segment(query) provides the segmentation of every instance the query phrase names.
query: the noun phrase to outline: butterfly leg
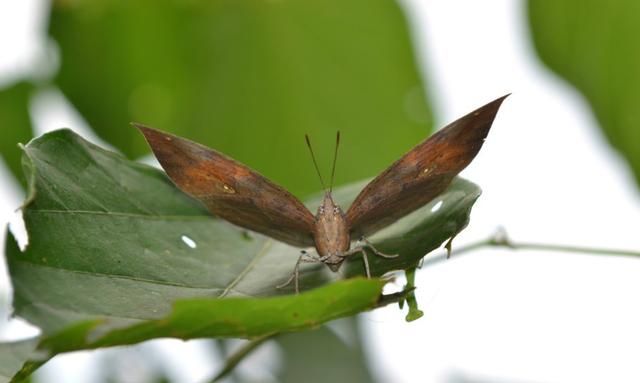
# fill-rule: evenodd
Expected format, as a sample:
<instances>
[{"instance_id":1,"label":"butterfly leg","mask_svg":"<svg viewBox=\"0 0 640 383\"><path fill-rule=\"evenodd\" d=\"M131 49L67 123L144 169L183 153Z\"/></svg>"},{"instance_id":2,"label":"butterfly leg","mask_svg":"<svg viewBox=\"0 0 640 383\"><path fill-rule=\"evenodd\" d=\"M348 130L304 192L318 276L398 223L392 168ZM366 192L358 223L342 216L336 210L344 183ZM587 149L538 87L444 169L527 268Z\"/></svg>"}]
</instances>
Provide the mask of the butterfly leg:
<instances>
[{"instance_id":1,"label":"butterfly leg","mask_svg":"<svg viewBox=\"0 0 640 383\"><path fill-rule=\"evenodd\" d=\"M344 254L344 257L360 252L362 256L363 261L367 278L371 278L371 274L370 269L366 248L369 248L374 254L384 258L395 258L400 254L387 254L380 251L374 247L372 243L362 236L357 242L356 246ZM364 245L360 244L363 243Z\"/></svg>"},{"instance_id":2,"label":"butterfly leg","mask_svg":"<svg viewBox=\"0 0 640 383\"><path fill-rule=\"evenodd\" d=\"M387 254L380 251L376 249L372 243L364 237L361 237L359 241L365 244L365 246L370 248L374 254L384 258L395 258L399 256L399 254Z\"/></svg>"},{"instance_id":3,"label":"butterfly leg","mask_svg":"<svg viewBox=\"0 0 640 383\"><path fill-rule=\"evenodd\" d=\"M362 254L363 264L364 262L365 271L367 278L371 278L370 269L368 258L368 256L365 249L365 246L357 245L342 255L341 256L342 258L346 258L351 255L355 254L359 252Z\"/></svg>"},{"instance_id":4,"label":"butterfly leg","mask_svg":"<svg viewBox=\"0 0 640 383\"><path fill-rule=\"evenodd\" d=\"M362 252L362 257L364 265L367 278L370 279L371 277L370 269L368 259L367 253L363 247L361 247L360 250L361 254Z\"/></svg>"},{"instance_id":5,"label":"butterfly leg","mask_svg":"<svg viewBox=\"0 0 640 383\"><path fill-rule=\"evenodd\" d=\"M295 291L297 295L299 292L299 269L301 263L317 263L322 261L317 258L311 255L304 250L301 250L301 253L295 265L294 270L292 274L289 279L282 284L276 286L277 290L285 287L294 281Z\"/></svg>"}]
</instances>

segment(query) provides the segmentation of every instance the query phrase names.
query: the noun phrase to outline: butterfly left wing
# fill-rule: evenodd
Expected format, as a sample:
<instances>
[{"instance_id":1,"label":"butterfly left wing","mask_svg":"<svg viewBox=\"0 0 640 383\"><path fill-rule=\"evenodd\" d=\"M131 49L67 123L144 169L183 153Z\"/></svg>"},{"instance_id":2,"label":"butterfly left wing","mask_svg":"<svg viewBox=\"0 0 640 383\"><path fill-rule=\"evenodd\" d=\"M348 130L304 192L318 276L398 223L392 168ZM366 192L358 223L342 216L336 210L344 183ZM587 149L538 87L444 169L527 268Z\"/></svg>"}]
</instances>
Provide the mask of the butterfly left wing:
<instances>
[{"instance_id":1,"label":"butterfly left wing","mask_svg":"<svg viewBox=\"0 0 640 383\"><path fill-rule=\"evenodd\" d=\"M284 189L268 180L257 172L217 151L188 140L138 124L134 124L144 135L158 160L170 178L182 191L199 200L214 214L234 224L269 236L275 239L297 246L308 247L314 244L312 235L314 218L310 211L294 196Z\"/></svg>"},{"instance_id":2,"label":"butterfly left wing","mask_svg":"<svg viewBox=\"0 0 640 383\"><path fill-rule=\"evenodd\" d=\"M439 131L415 147L369 183L361 192L352 204L346 214L351 229L352 237L360 237L372 234L431 201L448 187L455 176L471 162L480 149L502 102L508 95L501 97L455 121Z\"/></svg>"}]
</instances>

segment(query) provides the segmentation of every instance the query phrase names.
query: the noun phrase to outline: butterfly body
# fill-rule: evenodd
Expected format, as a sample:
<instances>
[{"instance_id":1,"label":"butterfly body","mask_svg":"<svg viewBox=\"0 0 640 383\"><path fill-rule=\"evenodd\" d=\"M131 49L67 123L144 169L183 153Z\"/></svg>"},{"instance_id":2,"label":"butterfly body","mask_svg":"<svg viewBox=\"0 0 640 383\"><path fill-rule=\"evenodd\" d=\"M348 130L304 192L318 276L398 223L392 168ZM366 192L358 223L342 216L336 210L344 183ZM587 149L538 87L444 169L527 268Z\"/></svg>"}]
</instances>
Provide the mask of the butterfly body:
<instances>
[{"instance_id":1,"label":"butterfly body","mask_svg":"<svg viewBox=\"0 0 640 383\"><path fill-rule=\"evenodd\" d=\"M314 238L314 243L319 257L333 272L337 271L346 258L350 247L350 233L349 226L344 213L340 207L334 202L330 193L326 193L324 198L318 209L315 217Z\"/></svg>"}]
</instances>

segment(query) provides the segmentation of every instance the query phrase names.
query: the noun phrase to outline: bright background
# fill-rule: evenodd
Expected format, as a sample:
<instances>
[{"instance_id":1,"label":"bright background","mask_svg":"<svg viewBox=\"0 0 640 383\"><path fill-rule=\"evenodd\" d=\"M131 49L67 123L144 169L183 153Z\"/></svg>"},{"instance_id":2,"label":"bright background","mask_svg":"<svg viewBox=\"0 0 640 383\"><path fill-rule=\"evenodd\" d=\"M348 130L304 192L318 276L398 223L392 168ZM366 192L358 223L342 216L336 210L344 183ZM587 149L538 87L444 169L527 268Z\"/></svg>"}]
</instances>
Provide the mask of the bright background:
<instances>
[{"instance_id":1,"label":"bright background","mask_svg":"<svg viewBox=\"0 0 640 383\"><path fill-rule=\"evenodd\" d=\"M440 126L503 94L512 93L502 106L485 146L463 176L479 184L484 192L473 210L471 225L454 241L454 247L488 237L499 227L504 227L513 240L549 244L568 244L616 249L640 249L640 209L636 184L624 160L606 143L588 104L581 94L542 65L532 47L523 3L509 0L487 2L405 0L401 2L409 22L420 70L429 81L429 94ZM638 293L640 289L640 259L537 251L512 251L494 248L481 250L418 271L416 292L424 318L408 324L395 305L360 316L369 364L380 382L640 382L640 365L636 362L640 340ZM52 46L43 33L48 4L43 1L0 2L0 84L7 84L33 71L36 61ZM165 341L141 346L171 367L172 380L188 382L206 379L220 364L202 342ZM58 91L53 90L37 95L31 104L31 117L38 133L67 126L104 146ZM52 361L37 374L38 381L90 382L99 359L114 351L67 354ZM7 170L0 165L0 212L2 222L14 220L14 229L19 227L17 209L23 194ZM260 370L278 367L278 349L273 343L250 358L244 370L265 379ZM14 339L34 333L32 328L14 321L0 330L3 339ZM3 268L0 286L5 301L9 296L9 281ZM136 374L119 377L120 381L136 381Z\"/></svg>"}]
</instances>

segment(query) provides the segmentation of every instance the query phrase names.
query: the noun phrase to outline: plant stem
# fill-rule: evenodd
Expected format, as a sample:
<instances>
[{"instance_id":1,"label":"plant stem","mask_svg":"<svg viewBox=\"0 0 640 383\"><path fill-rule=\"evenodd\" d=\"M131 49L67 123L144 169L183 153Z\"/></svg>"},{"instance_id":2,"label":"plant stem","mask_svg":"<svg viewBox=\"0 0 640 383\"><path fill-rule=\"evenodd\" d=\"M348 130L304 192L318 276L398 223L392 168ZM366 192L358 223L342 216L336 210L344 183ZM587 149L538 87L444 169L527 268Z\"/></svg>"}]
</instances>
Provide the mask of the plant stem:
<instances>
[{"instance_id":1,"label":"plant stem","mask_svg":"<svg viewBox=\"0 0 640 383\"><path fill-rule=\"evenodd\" d=\"M273 337L278 334L270 334L252 340L248 342L226 359L225 366L207 383L214 383L218 382L225 377L246 357L253 351L263 343L267 340Z\"/></svg>"},{"instance_id":2,"label":"plant stem","mask_svg":"<svg viewBox=\"0 0 640 383\"><path fill-rule=\"evenodd\" d=\"M414 321L422 317L425 314L418 307L418 303L413 290L415 290L415 284L414 286L416 268L414 267L406 271L407 284L404 289L411 289L410 293L407 296L406 300L408 308L408 312L406 315L405 320L408 322Z\"/></svg>"}]
</instances>

